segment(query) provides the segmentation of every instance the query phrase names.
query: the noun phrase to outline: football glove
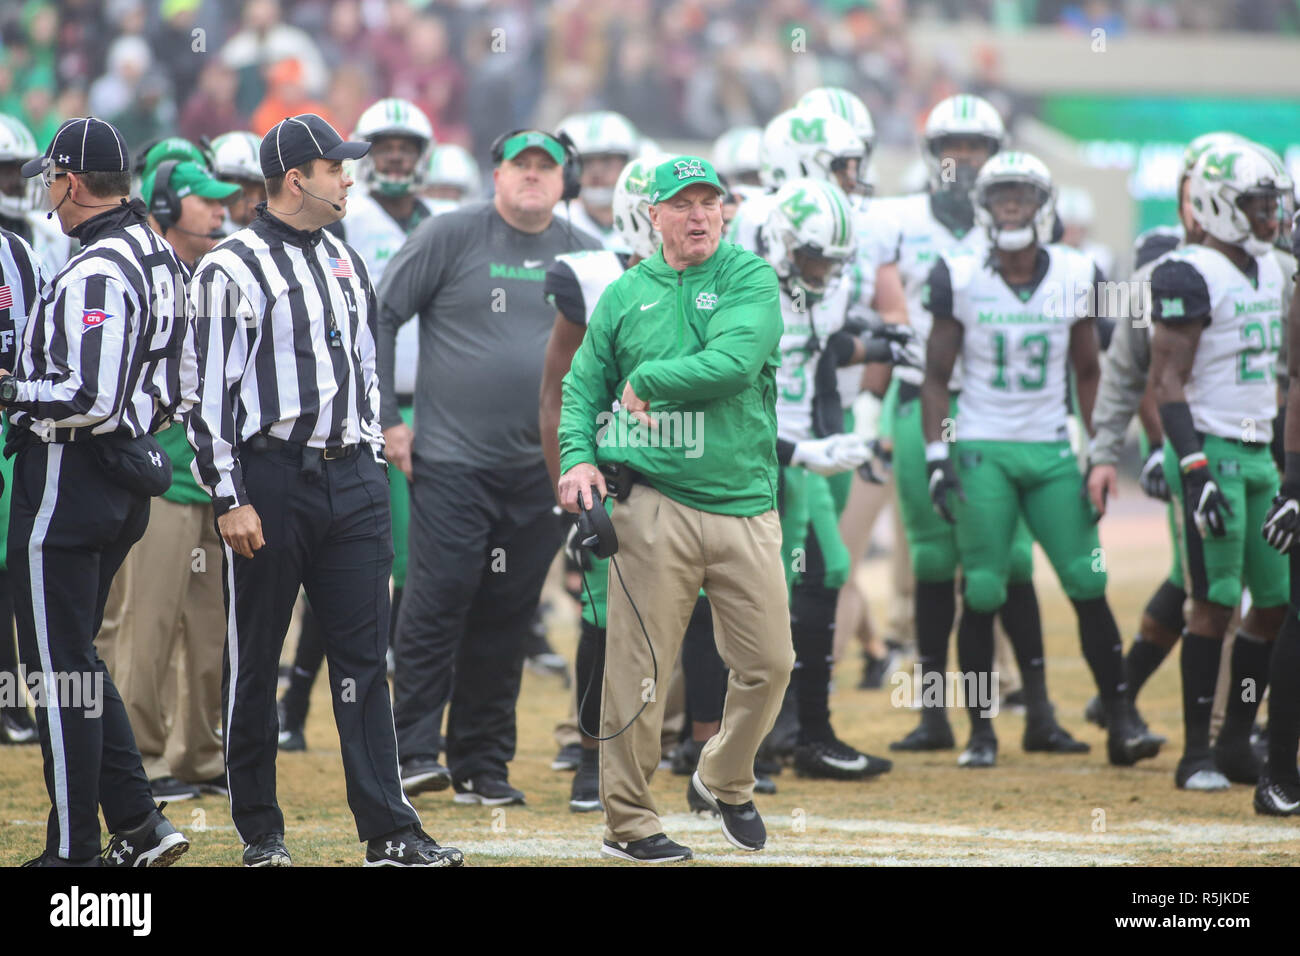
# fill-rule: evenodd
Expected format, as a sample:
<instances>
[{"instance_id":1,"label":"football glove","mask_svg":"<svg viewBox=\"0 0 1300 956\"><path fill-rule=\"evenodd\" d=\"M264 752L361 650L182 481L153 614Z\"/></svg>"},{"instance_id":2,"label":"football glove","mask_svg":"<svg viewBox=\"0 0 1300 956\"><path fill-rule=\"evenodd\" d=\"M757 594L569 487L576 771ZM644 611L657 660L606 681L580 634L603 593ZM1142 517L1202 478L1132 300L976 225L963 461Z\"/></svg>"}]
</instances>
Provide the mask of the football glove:
<instances>
[{"instance_id":1,"label":"football glove","mask_svg":"<svg viewBox=\"0 0 1300 956\"><path fill-rule=\"evenodd\" d=\"M860 339L866 351L863 363L886 363L914 368L921 368L918 340L911 326L892 324L883 324L862 335Z\"/></svg>"},{"instance_id":2,"label":"football glove","mask_svg":"<svg viewBox=\"0 0 1300 956\"><path fill-rule=\"evenodd\" d=\"M854 469L871 458L871 450L861 438L853 434L838 434L821 439L806 440L797 443L791 458L791 464L801 466L819 475L827 476Z\"/></svg>"},{"instance_id":3,"label":"football glove","mask_svg":"<svg viewBox=\"0 0 1300 956\"><path fill-rule=\"evenodd\" d=\"M1288 553L1300 532L1300 500L1284 492L1279 494L1274 498L1261 530L1264 538L1269 545L1284 555Z\"/></svg>"},{"instance_id":4,"label":"football glove","mask_svg":"<svg viewBox=\"0 0 1300 956\"><path fill-rule=\"evenodd\" d=\"M1180 462L1185 505L1191 508L1194 522L1202 537L1212 536L1221 537L1226 534L1225 515L1233 515L1233 510L1217 485L1211 477L1208 460L1202 451L1184 457Z\"/></svg>"},{"instance_id":5,"label":"football glove","mask_svg":"<svg viewBox=\"0 0 1300 956\"><path fill-rule=\"evenodd\" d=\"M947 497L949 492L954 492L963 503L966 499L952 459L948 457L935 457L927 460L927 469L929 477L929 493L936 512L948 523L955 524L955 518L948 505Z\"/></svg>"},{"instance_id":6,"label":"football glove","mask_svg":"<svg viewBox=\"0 0 1300 956\"><path fill-rule=\"evenodd\" d=\"M1156 446L1151 451L1139 474L1139 484L1145 494L1155 499L1167 502L1171 500L1171 493L1164 472L1164 451L1163 446Z\"/></svg>"},{"instance_id":7,"label":"football glove","mask_svg":"<svg viewBox=\"0 0 1300 956\"><path fill-rule=\"evenodd\" d=\"M892 452L877 439L867 442L871 457L858 467L857 471L860 478L869 483L876 484L885 484L892 470Z\"/></svg>"}]
</instances>

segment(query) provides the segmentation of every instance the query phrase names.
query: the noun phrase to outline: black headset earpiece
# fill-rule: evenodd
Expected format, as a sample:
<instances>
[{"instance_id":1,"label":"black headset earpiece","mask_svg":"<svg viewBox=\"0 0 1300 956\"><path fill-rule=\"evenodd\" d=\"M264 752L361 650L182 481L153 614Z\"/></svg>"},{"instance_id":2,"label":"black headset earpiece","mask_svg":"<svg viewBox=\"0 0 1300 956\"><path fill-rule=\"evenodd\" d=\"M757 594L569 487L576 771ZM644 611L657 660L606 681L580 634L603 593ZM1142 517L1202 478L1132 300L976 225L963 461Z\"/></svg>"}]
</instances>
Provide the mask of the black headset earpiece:
<instances>
[{"instance_id":1,"label":"black headset earpiece","mask_svg":"<svg viewBox=\"0 0 1300 956\"><path fill-rule=\"evenodd\" d=\"M164 231L175 226L180 217L181 200L171 185L171 176L180 161L173 159L168 159L159 164L154 174L154 186L148 210Z\"/></svg>"}]
</instances>

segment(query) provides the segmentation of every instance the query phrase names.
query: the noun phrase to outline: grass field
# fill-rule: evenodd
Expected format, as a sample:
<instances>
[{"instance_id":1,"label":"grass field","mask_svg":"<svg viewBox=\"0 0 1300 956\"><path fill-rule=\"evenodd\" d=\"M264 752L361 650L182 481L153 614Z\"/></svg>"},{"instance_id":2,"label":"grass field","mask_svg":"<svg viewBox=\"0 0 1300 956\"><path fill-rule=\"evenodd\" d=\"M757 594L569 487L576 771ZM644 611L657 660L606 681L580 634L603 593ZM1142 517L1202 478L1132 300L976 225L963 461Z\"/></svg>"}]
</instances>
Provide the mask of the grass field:
<instances>
[{"instance_id":1,"label":"grass field","mask_svg":"<svg viewBox=\"0 0 1300 956\"><path fill-rule=\"evenodd\" d=\"M1001 747L997 769L977 771L956 768L956 752L896 756L894 772L872 781L853 783L800 780L788 770L777 778L779 794L758 799L770 833L766 851L751 855L731 849L712 820L687 814L684 779L661 771L653 786L667 834L693 847L697 865L1245 865L1287 864L1300 855L1300 823L1257 816L1251 806L1252 788L1237 785L1225 793L1193 794L1177 790L1172 779L1182 737L1177 656L1169 658L1144 690L1139 704L1152 727L1171 738L1161 755L1134 768L1114 769L1106 764L1104 732L1083 722L1081 712L1094 687L1079 651L1072 611L1046 564L1040 561L1038 580L1046 630L1049 686L1062 724L1094 748L1084 756L1026 755L1019 748L1023 719L1007 712L996 719ZM622 865L598 853L603 828L599 814L572 815L566 808L571 776L551 770L553 724L566 712L569 699L557 679L526 674L519 707L519 754L512 767L512 781L528 794L528 806L493 810L453 805L449 791L415 798L426 829L442 843L464 848L468 865ZM324 680L313 699L306 753L279 755L279 797L287 822L287 843L298 864L357 865L363 856L345 803L341 763ZM1101 528L1110 579L1110 599L1127 642L1148 595L1168 570L1169 554L1162 511L1128 487ZM0 748L0 865L16 865L40 852L48 809L38 749ZM915 713L891 706L889 689L865 693L854 689L860 666L854 653L837 668L832 705L836 726L846 741L878 755L915 724ZM211 797L171 805L167 813L194 841L181 866L238 864L241 850L224 799ZM884 621L884 562L865 571L877 621ZM572 628L557 627L552 641L571 657L576 635ZM959 741L965 739L965 717L954 715Z\"/></svg>"}]
</instances>

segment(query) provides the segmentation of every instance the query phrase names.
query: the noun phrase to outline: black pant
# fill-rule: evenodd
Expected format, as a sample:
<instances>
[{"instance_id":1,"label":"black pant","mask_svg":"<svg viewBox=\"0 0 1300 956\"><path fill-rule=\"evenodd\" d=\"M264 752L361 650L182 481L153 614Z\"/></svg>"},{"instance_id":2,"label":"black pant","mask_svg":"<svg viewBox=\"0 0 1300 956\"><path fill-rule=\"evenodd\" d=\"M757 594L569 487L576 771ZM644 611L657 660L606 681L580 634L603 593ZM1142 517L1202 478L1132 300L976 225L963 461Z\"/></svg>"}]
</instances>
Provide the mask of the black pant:
<instances>
[{"instance_id":1,"label":"black pant","mask_svg":"<svg viewBox=\"0 0 1300 956\"><path fill-rule=\"evenodd\" d=\"M322 462L319 474L304 474L296 447L260 453L241 451L247 493L261 520L265 546L247 560L224 545L223 579L229 624L223 675L224 742L233 821L244 843L269 833L284 833L284 819L276 800L275 770L278 730L275 699L279 658L299 588L303 587L320 623L329 670L335 720L339 732L348 801L362 842L420 822L400 787L385 661L389 624L389 582L393 553L386 472L365 449L347 459Z\"/></svg>"},{"instance_id":2,"label":"black pant","mask_svg":"<svg viewBox=\"0 0 1300 956\"><path fill-rule=\"evenodd\" d=\"M409 567L395 645L395 714L401 759L437 758L441 709L450 702L446 742L448 766L457 782L480 775L505 776L516 747L515 709L520 686L525 645L546 573L561 544L561 522L552 510L554 500L549 475L542 464L518 469L480 470L428 462L415 458L412 484Z\"/></svg>"},{"instance_id":3,"label":"black pant","mask_svg":"<svg viewBox=\"0 0 1300 956\"><path fill-rule=\"evenodd\" d=\"M54 444L32 441L18 451L14 469L7 562L13 579L19 650L30 688L34 674L42 674L61 694L58 700L38 698L36 709L47 789L52 805L47 831L46 852L67 859L86 859L100 852L99 807L111 831L151 810L154 804L124 706L92 642L100 627L111 583L131 546L143 535L149 517L149 499L126 490L105 478L89 443Z\"/></svg>"}]
</instances>

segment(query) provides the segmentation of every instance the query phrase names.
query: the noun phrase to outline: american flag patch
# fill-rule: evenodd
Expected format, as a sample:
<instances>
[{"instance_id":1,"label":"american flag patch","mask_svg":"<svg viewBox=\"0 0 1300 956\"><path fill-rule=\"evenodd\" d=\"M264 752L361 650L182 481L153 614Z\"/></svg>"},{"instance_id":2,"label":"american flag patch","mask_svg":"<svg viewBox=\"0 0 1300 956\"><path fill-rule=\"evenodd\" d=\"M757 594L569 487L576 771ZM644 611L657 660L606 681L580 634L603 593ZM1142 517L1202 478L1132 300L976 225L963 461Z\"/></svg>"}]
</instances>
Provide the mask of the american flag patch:
<instances>
[{"instance_id":1,"label":"american flag patch","mask_svg":"<svg viewBox=\"0 0 1300 956\"><path fill-rule=\"evenodd\" d=\"M0 309L8 308L12 308L13 304L12 288L8 285L0 285Z\"/></svg>"},{"instance_id":2,"label":"american flag patch","mask_svg":"<svg viewBox=\"0 0 1300 956\"><path fill-rule=\"evenodd\" d=\"M329 257L328 260L332 275L336 277L345 278L353 278L353 273L350 260L343 258L335 258Z\"/></svg>"}]
</instances>

